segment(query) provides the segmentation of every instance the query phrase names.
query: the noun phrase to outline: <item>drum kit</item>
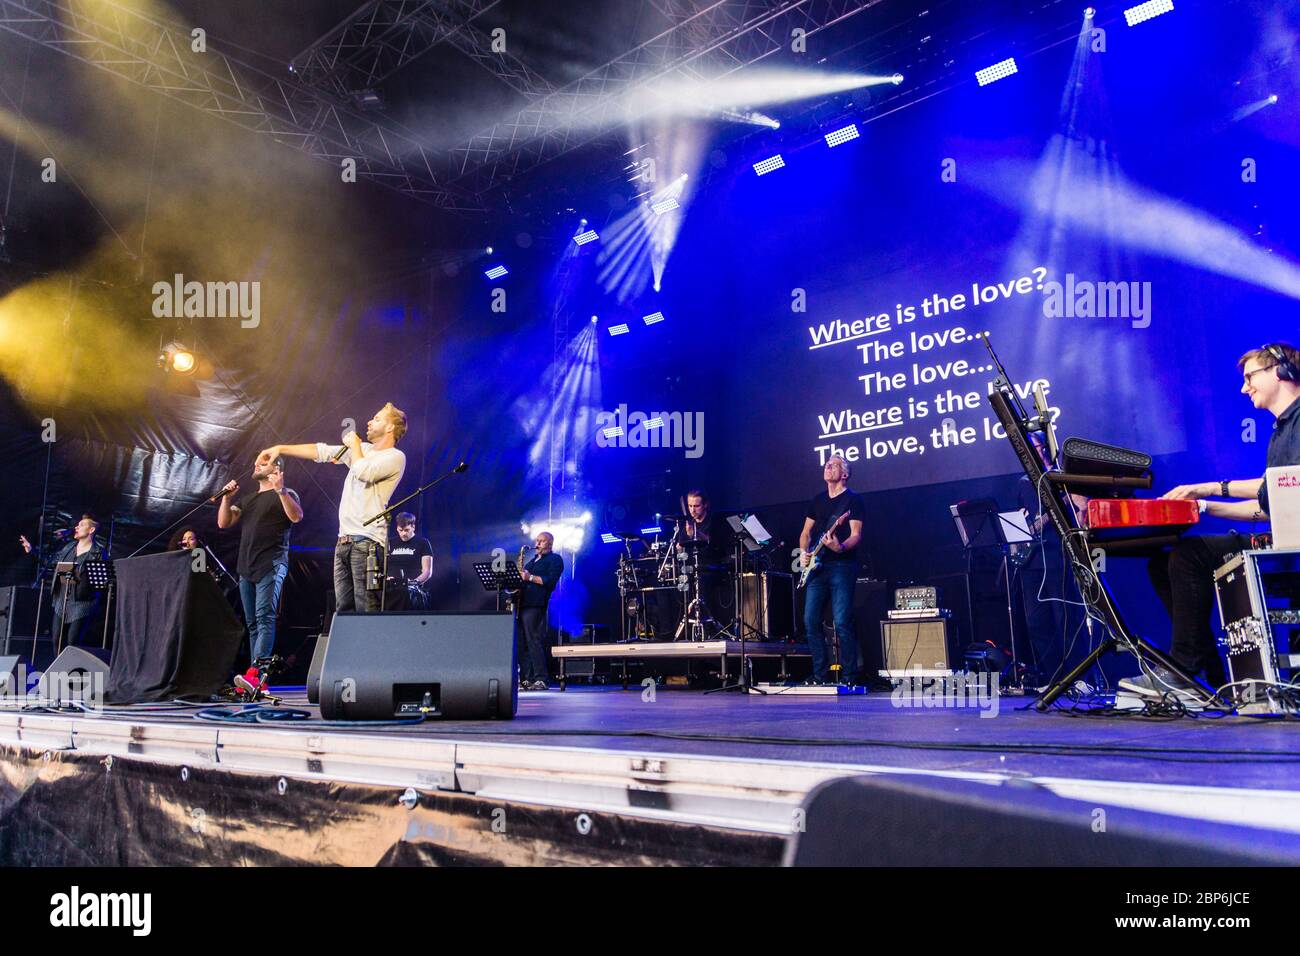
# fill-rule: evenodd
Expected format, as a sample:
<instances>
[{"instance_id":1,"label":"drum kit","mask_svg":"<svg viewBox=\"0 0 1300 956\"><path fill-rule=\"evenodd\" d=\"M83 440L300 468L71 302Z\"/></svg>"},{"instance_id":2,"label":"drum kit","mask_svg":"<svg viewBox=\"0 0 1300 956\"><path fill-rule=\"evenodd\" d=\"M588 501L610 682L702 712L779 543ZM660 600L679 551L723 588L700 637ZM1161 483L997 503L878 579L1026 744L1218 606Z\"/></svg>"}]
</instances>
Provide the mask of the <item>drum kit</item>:
<instances>
[{"instance_id":1,"label":"drum kit","mask_svg":"<svg viewBox=\"0 0 1300 956\"><path fill-rule=\"evenodd\" d=\"M732 592L733 572L731 566L707 563L704 559L706 544L692 540L674 542L655 536L651 541L636 533L618 533L625 546L615 573L623 611L621 635L623 641L701 641L715 638L730 626L734 607ZM633 552L634 541L642 545L639 555Z\"/></svg>"}]
</instances>

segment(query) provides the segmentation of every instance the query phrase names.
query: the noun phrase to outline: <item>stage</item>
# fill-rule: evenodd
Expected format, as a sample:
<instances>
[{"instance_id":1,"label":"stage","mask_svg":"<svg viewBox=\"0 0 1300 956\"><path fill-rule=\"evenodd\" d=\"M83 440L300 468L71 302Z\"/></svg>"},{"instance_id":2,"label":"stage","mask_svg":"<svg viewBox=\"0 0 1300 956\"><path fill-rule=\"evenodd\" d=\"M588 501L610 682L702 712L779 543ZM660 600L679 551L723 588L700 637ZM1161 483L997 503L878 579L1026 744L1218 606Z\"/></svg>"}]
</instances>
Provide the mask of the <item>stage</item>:
<instances>
[{"instance_id":1,"label":"stage","mask_svg":"<svg viewBox=\"0 0 1300 956\"><path fill-rule=\"evenodd\" d=\"M1026 697L1002 696L994 717L979 709L903 706L889 693L823 698L656 689L574 688L522 694L514 722L428 722L414 726L324 727L300 688L285 689L280 708L307 711L313 720L247 724L194 719L200 707L139 705L90 714L0 711L0 863L6 865L79 864L538 864L776 865L788 851L808 794L827 781L863 775L931 784L982 783L1008 811L1053 794L1075 805L1107 809L1112 832L1127 824L1131 833L1248 854L1252 862L1300 863L1300 778L1293 727L1287 722L1246 718L1154 719L1033 712ZM919 806L916 819L899 822L923 830L930 825Z\"/></svg>"}]
</instances>

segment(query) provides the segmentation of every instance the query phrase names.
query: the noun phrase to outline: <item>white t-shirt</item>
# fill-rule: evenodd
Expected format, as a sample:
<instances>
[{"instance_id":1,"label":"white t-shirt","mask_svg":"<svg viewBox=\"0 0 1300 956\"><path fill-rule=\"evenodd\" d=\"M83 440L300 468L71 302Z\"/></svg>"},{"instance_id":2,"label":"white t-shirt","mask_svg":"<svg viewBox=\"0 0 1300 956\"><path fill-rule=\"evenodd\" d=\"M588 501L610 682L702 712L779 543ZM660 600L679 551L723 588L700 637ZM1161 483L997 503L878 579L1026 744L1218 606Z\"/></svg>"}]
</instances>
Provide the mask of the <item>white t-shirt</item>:
<instances>
[{"instance_id":1,"label":"white t-shirt","mask_svg":"<svg viewBox=\"0 0 1300 956\"><path fill-rule=\"evenodd\" d=\"M387 547L388 531L387 522L377 521L367 525L365 521L387 508L392 495L403 475L406 461L404 453L394 447L373 452L371 443L363 442L361 446L364 456L355 462L349 449L340 460L349 467L339 505L339 535L358 535L367 537L382 546ZM316 443L316 462L330 462L343 446Z\"/></svg>"}]
</instances>

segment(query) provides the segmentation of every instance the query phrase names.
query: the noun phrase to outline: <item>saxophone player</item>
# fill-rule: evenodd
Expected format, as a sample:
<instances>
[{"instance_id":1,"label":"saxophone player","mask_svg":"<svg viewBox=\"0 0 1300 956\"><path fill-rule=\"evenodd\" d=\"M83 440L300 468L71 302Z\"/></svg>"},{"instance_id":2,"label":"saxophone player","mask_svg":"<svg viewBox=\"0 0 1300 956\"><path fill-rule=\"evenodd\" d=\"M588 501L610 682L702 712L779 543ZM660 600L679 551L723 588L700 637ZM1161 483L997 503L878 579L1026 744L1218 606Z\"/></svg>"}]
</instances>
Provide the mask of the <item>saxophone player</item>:
<instances>
[{"instance_id":1,"label":"saxophone player","mask_svg":"<svg viewBox=\"0 0 1300 956\"><path fill-rule=\"evenodd\" d=\"M563 573L564 563L561 557L553 552L554 539L551 533L543 531L534 540L535 556L525 564L524 555L529 546L522 548L518 560L523 584L519 597L519 612L516 643L520 685L523 690L546 690L549 671L548 659L549 643L548 609L550 598Z\"/></svg>"}]
</instances>

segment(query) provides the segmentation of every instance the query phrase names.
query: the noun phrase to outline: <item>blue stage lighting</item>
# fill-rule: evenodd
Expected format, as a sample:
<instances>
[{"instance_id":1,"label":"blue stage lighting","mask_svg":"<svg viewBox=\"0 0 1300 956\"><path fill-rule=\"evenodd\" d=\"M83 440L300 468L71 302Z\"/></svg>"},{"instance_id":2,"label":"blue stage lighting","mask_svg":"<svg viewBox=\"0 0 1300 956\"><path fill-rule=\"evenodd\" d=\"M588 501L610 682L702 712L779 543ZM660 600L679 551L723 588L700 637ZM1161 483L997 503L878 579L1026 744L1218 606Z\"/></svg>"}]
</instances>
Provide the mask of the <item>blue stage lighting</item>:
<instances>
[{"instance_id":1,"label":"blue stage lighting","mask_svg":"<svg viewBox=\"0 0 1300 956\"><path fill-rule=\"evenodd\" d=\"M643 427L647 430L661 428L664 424L662 417L649 418L645 423Z\"/></svg>"},{"instance_id":2,"label":"blue stage lighting","mask_svg":"<svg viewBox=\"0 0 1300 956\"><path fill-rule=\"evenodd\" d=\"M1008 58L984 69L977 71L975 75L981 87L1019 72L1014 58Z\"/></svg>"},{"instance_id":3,"label":"blue stage lighting","mask_svg":"<svg viewBox=\"0 0 1300 956\"><path fill-rule=\"evenodd\" d=\"M622 426L611 426L602 430L602 433L606 439L618 438L624 434L624 430Z\"/></svg>"},{"instance_id":4,"label":"blue stage lighting","mask_svg":"<svg viewBox=\"0 0 1300 956\"><path fill-rule=\"evenodd\" d=\"M665 317L661 311L659 311L643 317L643 321L646 326L648 326L665 321Z\"/></svg>"},{"instance_id":5,"label":"blue stage lighting","mask_svg":"<svg viewBox=\"0 0 1300 956\"><path fill-rule=\"evenodd\" d=\"M621 539L616 535L609 533L602 533L601 538L602 542L607 544L618 543Z\"/></svg>"},{"instance_id":6,"label":"blue stage lighting","mask_svg":"<svg viewBox=\"0 0 1300 956\"><path fill-rule=\"evenodd\" d=\"M615 325L609 327L609 333L613 336L629 333L629 326L625 323L621 324Z\"/></svg>"},{"instance_id":7,"label":"blue stage lighting","mask_svg":"<svg viewBox=\"0 0 1300 956\"><path fill-rule=\"evenodd\" d=\"M659 525L643 528L639 531L643 535L647 535L660 534L662 529Z\"/></svg>"},{"instance_id":8,"label":"blue stage lighting","mask_svg":"<svg viewBox=\"0 0 1300 956\"><path fill-rule=\"evenodd\" d=\"M1172 0L1150 0L1125 10L1124 15L1127 23L1130 27L1165 13L1171 12L1175 9Z\"/></svg>"},{"instance_id":9,"label":"blue stage lighting","mask_svg":"<svg viewBox=\"0 0 1300 956\"><path fill-rule=\"evenodd\" d=\"M753 167L757 175L761 176L785 166L785 162L782 155L778 154L774 156L754 164Z\"/></svg>"},{"instance_id":10,"label":"blue stage lighting","mask_svg":"<svg viewBox=\"0 0 1300 956\"><path fill-rule=\"evenodd\" d=\"M494 280L509 274L507 268L503 265L499 265L485 271L485 276L490 280Z\"/></svg>"},{"instance_id":11,"label":"blue stage lighting","mask_svg":"<svg viewBox=\"0 0 1300 956\"><path fill-rule=\"evenodd\" d=\"M599 237L598 233L593 229L589 229L580 233L574 237L574 242L580 246L597 240Z\"/></svg>"},{"instance_id":12,"label":"blue stage lighting","mask_svg":"<svg viewBox=\"0 0 1300 956\"><path fill-rule=\"evenodd\" d=\"M658 215L662 215L667 212L680 208L680 204L678 200L675 196L668 196L651 204L651 209Z\"/></svg>"},{"instance_id":13,"label":"blue stage lighting","mask_svg":"<svg viewBox=\"0 0 1300 956\"><path fill-rule=\"evenodd\" d=\"M832 148L854 139L859 138L859 130L855 123L849 125L824 135L827 146Z\"/></svg>"}]
</instances>

